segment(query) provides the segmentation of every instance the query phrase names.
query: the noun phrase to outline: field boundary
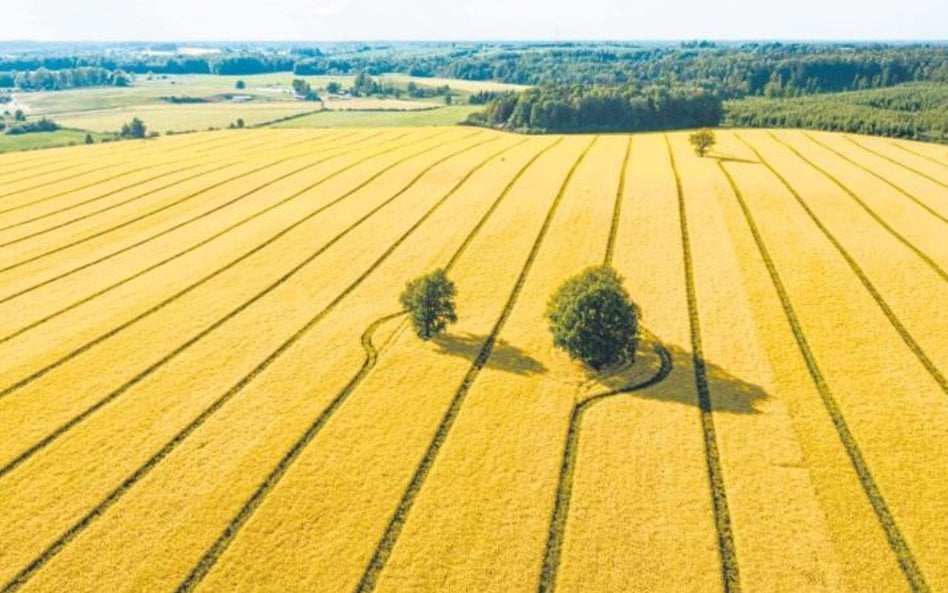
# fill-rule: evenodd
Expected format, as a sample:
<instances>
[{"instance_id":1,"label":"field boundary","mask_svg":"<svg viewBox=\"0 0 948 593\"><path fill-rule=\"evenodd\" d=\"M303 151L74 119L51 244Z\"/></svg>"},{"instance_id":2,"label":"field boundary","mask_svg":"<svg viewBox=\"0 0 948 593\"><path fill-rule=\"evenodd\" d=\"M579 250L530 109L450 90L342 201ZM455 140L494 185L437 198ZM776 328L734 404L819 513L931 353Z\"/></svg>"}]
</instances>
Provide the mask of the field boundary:
<instances>
[{"instance_id":1,"label":"field boundary","mask_svg":"<svg viewBox=\"0 0 948 593\"><path fill-rule=\"evenodd\" d=\"M809 133L805 132L802 134L814 143L833 153L858 168L882 181L898 192L908 198L920 207L943 222L948 223L948 219L927 205L918 198L885 177L868 168L828 145L820 141Z\"/></svg>"},{"instance_id":2,"label":"field boundary","mask_svg":"<svg viewBox=\"0 0 948 593\"><path fill-rule=\"evenodd\" d=\"M890 225L870 207L854 192L833 175L806 157L793 146L777 137L773 132L768 132L769 136L776 142L791 152L814 169L830 180L849 196L884 229L923 261L945 281L948 282L948 274L933 260L925 253L910 242Z\"/></svg>"},{"instance_id":3,"label":"field boundary","mask_svg":"<svg viewBox=\"0 0 948 593\"><path fill-rule=\"evenodd\" d=\"M857 141L847 134L844 134L843 137L850 142L863 150L892 163L915 174L939 185L948 190L948 185L931 175L893 158L868 147Z\"/></svg>"},{"instance_id":4,"label":"field boundary","mask_svg":"<svg viewBox=\"0 0 948 593\"><path fill-rule=\"evenodd\" d=\"M948 393L948 380L931 360L905 327L858 263L818 217L801 196L783 175L776 170L751 144L735 132L735 137L752 151L758 159L781 183L795 199L814 224L842 257L876 303L906 345L947 395ZM729 172L724 171L725 176L730 180Z\"/></svg>"},{"instance_id":5,"label":"field boundary","mask_svg":"<svg viewBox=\"0 0 948 593\"><path fill-rule=\"evenodd\" d=\"M723 164L719 162L718 166L724 174L741 209L753 238L773 284L794 337L825 408L884 532L913 593L932 593L927 584L873 477L866 461L822 372L808 343L785 286L740 189Z\"/></svg>"},{"instance_id":6,"label":"field boundary","mask_svg":"<svg viewBox=\"0 0 948 593\"><path fill-rule=\"evenodd\" d=\"M472 173L472 171L452 190L443 196L351 284L267 357L179 432L100 503L75 524L0 590L0 593L7 593L17 590L38 570L97 518L101 516L128 490L153 469L163 459L211 416L250 383L311 329L323 319L350 294L436 211L446 202ZM447 160L475 147L497 140L497 138L490 138L477 144L467 146L433 163L417 175L384 203L355 223L346 232L403 194L434 168ZM372 332L387 319L402 314L400 313L376 321L370 328ZM513 147L509 146L490 156L485 163ZM479 135L475 133L461 138L461 140ZM363 335L371 339L371 332ZM323 251L329 247L324 245Z\"/></svg>"},{"instance_id":7,"label":"field boundary","mask_svg":"<svg viewBox=\"0 0 948 593\"><path fill-rule=\"evenodd\" d=\"M670 140L663 134L676 184L685 276L695 382L698 399L715 522L722 565L722 579L725 593L741 593L740 575L731 520L713 418L713 409L703 352L697 296L688 228L687 212L683 188Z\"/></svg>"}]
</instances>

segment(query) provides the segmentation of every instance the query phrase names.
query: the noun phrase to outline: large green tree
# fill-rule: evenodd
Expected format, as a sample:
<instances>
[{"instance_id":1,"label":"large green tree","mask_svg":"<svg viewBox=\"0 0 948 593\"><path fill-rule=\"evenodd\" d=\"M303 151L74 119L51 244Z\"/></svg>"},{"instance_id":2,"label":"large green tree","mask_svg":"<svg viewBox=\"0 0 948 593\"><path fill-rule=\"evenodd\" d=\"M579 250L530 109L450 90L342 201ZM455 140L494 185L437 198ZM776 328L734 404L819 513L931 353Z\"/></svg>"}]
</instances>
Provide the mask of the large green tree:
<instances>
[{"instance_id":1,"label":"large green tree","mask_svg":"<svg viewBox=\"0 0 948 593\"><path fill-rule=\"evenodd\" d=\"M635 350L639 313L622 284L622 279L613 268L607 266L589 267L563 283L551 298L546 311L555 345L568 353L571 358L578 359L597 370L633 355Z\"/></svg>"},{"instance_id":2,"label":"large green tree","mask_svg":"<svg viewBox=\"0 0 948 593\"><path fill-rule=\"evenodd\" d=\"M405 289L400 297L400 302L407 312L417 335L424 340L428 340L444 331L449 323L453 323L457 321L454 298L456 294L456 287L447 277L443 269L439 269L408 282Z\"/></svg>"}]
</instances>

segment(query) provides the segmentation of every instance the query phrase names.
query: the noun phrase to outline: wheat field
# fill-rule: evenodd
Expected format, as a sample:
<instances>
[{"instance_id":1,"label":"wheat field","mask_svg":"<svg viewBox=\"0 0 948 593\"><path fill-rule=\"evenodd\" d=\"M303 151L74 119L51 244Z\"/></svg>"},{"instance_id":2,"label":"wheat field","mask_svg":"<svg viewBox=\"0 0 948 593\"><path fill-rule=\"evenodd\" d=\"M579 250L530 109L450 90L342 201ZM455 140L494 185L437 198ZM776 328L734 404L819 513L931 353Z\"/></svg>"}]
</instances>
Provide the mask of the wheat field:
<instances>
[{"instance_id":1,"label":"wheat field","mask_svg":"<svg viewBox=\"0 0 948 593\"><path fill-rule=\"evenodd\" d=\"M948 592L948 317L948 162L944 147L862 136L786 130L719 130L717 147L704 159L693 154L684 132L623 135L520 136L464 127L233 130L0 156L0 592L158 591L481 592ZM614 265L644 315L636 363L593 376L554 348L542 313L557 285L588 265ZM457 286L459 322L430 343L415 338L397 304L405 281L442 266Z\"/></svg>"}]
</instances>

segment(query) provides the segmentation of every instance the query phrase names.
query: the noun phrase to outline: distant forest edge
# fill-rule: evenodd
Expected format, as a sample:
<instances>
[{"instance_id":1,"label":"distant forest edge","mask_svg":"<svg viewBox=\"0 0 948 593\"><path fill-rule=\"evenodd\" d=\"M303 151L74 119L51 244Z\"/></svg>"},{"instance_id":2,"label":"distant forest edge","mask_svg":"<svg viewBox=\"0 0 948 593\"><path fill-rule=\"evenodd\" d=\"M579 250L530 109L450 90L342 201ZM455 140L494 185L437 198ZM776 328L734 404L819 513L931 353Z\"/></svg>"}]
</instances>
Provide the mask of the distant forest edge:
<instances>
[{"instance_id":1,"label":"distant forest edge","mask_svg":"<svg viewBox=\"0 0 948 593\"><path fill-rule=\"evenodd\" d=\"M755 98L728 101L724 103L725 125L737 127L762 127L803 128L886 136L944 143L948 143L948 84L922 83L911 83L894 87L774 100Z\"/></svg>"},{"instance_id":2,"label":"distant forest edge","mask_svg":"<svg viewBox=\"0 0 948 593\"><path fill-rule=\"evenodd\" d=\"M12 100L4 88L23 91L56 90L100 85L130 86L138 75L212 74L241 75L291 71L297 76L358 74L356 81L388 73L532 85L521 93L484 91L470 95L468 102L485 106L465 123L518 132L587 132L663 130L723 125L749 127L794 127L871 134L948 143L948 44L942 42L910 44L852 43L611 43L601 42L533 43L360 43L312 45L272 44L206 47L194 54L173 44L98 46L17 45L0 42L0 103ZM359 96L382 95L382 84Z\"/></svg>"},{"instance_id":3,"label":"distant forest edge","mask_svg":"<svg viewBox=\"0 0 948 593\"><path fill-rule=\"evenodd\" d=\"M887 88L774 99L755 97L725 101L703 89L692 87L650 87L643 89L633 86L614 87L573 85L554 85L531 88L521 93L499 95L487 104L484 111L472 114L466 123L511 131L536 133L560 132L649 131L718 126L798 128L867 134L948 143L948 84L926 83L911 83Z\"/></svg>"},{"instance_id":4,"label":"distant forest edge","mask_svg":"<svg viewBox=\"0 0 948 593\"><path fill-rule=\"evenodd\" d=\"M178 54L174 45L157 52L134 47L76 49L71 46L31 46L20 48L0 46L0 87L52 89L101 84L111 80L121 80L117 73L244 75L288 71L301 75L372 74L401 73L413 76L495 81L530 85L567 84L696 86L730 100L746 96L789 97L808 94L887 87L900 83L923 81L948 82L948 44L887 45L883 44L750 43L720 45L709 42L669 44L578 43L506 43L352 44L347 45L226 48L202 55Z\"/></svg>"},{"instance_id":5,"label":"distant forest edge","mask_svg":"<svg viewBox=\"0 0 948 593\"><path fill-rule=\"evenodd\" d=\"M471 114L467 123L520 132L593 132L616 131L647 131L716 126L721 122L723 115L722 101L718 96L699 88L678 86L674 87L652 86L642 89L636 85L606 86L573 84L575 85L549 85L530 88L520 93L506 93L490 101L482 112Z\"/></svg>"}]
</instances>

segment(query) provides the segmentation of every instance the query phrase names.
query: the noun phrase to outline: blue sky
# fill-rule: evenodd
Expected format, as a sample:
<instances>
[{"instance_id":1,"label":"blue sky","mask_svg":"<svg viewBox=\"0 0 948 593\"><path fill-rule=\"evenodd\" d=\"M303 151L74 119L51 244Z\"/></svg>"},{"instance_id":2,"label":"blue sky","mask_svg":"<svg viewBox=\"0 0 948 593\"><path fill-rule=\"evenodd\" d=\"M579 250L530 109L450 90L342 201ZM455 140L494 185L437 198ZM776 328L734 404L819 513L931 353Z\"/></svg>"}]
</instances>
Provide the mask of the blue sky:
<instances>
[{"instance_id":1,"label":"blue sky","mask_svg":"<svg viewBox=\"0 0 948 593\"><path fill-rule=\"evenodd\" d=\"M282 40L601 39L885 39L889 40L948 39L948 0L783 0L777 1L699 0L454 0L1 0L0 5L0 39L77 40L215 40L227 39Z\"/></svg>"}]
</instances>

